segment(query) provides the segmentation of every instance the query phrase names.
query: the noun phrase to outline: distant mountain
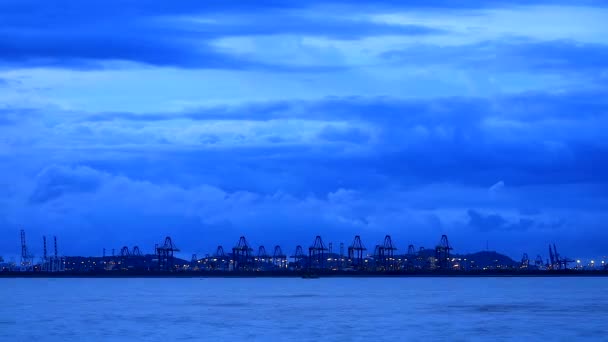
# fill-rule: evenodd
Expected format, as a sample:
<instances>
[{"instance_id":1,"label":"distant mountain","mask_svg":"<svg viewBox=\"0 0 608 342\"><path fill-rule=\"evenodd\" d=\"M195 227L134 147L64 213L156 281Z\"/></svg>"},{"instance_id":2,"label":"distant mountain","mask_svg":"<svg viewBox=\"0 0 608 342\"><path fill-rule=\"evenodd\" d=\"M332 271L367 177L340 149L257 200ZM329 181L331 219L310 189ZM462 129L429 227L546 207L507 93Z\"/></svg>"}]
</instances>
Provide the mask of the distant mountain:
<instances>
[{"instance_id":1,"label":"distant mountain","mask_svg":"<svg viewBox=\"0 0 608 342\"><path fill-rule=\"evenodd\" d=\"M467 261L474 261L474 264L479 268L490 267L494 267L498 265L502 266L513 267L518 267L520 263L516 261L505 255L498 253L494 251L481 251L475 253L460 255L453 255L453 257L458 258L467 259Z\"/></svg>"},{"instance_id":2,"label":"distant mountain","mask_svg":"<svg viewBox=\"0 0 608 342\"><path fill-rule=\"evenodd\" d=\"M496 268L498 265L500 268L519 267L521 262L516 261L505 255L492 251L481 251L476 253L464 254L451 254L451 258L461 259L460 262L463 266L466 265L467 269L474 268ZM424 249L417 254L426 259L435 257L435 250L431 249ZM464 263L464 259L468 260Z\"/></svg>"}]
</instances>

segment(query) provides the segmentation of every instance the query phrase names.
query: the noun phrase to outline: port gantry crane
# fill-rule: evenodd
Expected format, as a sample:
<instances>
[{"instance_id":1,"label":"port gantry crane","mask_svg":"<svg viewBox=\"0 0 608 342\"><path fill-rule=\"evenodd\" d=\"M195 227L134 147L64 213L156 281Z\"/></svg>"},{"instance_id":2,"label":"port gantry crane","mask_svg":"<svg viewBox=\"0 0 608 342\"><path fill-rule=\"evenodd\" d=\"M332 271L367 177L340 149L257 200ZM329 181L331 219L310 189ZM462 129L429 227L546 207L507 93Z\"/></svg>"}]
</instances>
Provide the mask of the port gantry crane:
<instances>
[{"instance_id":1,"label":"port gantry crane","mask_svg":"<svg viewBox=\"0 0 608 342\"><path fill-rule=\"evenodd\" d=\"M179 252L180 250L172 241L171 237L167 236L165 239L163 244L159 245L155 245L155 249L158 260L158 267L159 271L171 271L175 268L174 261L174 252Z\"/></svg>"},{"instance_id":2,"label":"port gantry crane","mask_svg":"<svg viewBox=\"0 0 608 342\"><path fill-rule=\"evenodd\" d=\"M64 259L59 257L58 254L58 250L57 237L53 235L54 251L54 257L52 258L51 265L51 271L54 272L61 272L65 271L65 266Z\"/></svg>"},{"instance_id":3,"label":"port gantry crane","mask_svg":"<svg viewBox=\"0 0 608 342\"><path fill-rule=\"evenodd\" d=\"M266 251L265 247L262 244L258 249L258 253L256 259L255 257L256 264L256 268L261 270L268 262L270 258L270 257Z\"/></svg>"},{"instance_id":4,"label":"port gantry crane","mask_svg":"<svg viewBox=\"0 0 608 342\"><path fill-rule=\"evenodd\" d=\"M366 249L361 240L360 235L356 235L351 245L348 249L348 257L351 262L351 265L356 269L364 269L364 261L363 254Z\"/></svg>"},{"instance_id":5,"label":"port gantry crane","mask_svg":"<svg viewBox=\"0 0 608 342\"><path fill-rule=\"evenodd\" d=\"M559 263L557 262L558 258L557 252L552 249L552 247L550 243L549 246L549 253L550 263L548 266L548 268L555 270L555 269L559 269ZM554 249L556 247L554 246L553 246Z\"/></svg>"},{"instance_id":6,"label":"port gantry crane","mask_svg":"<svg viewBox=\"0 0 608 342\"><path fill-rule=\"evenodd\" d=\"M287 258L286 256L279 245L275 245L273 254L272 258L272 261L275 267L280 268L278 269L283 269L287 268Z\"/></svg>"},{"instance_id":7,"label":"port gantry crane","mask_svg":"<svg viewBox=\"0 0 608 342\"><path fill-rule=\"evenodd\" d=\"M390 235L386 235L384 239L384 242L382 247L383 253L384 264L385 270L394 270L397 268L395 262L394 253L397 249L394 245L392 241L392 239Z\"/></svg>"},{"instance_id":8,"label":"port gantry crane","mask_svg":"<svg viewBox=\"0 0 608 342\"><path fill-rule=\"evenodd\" d=\"M294 265L296 270L300 270L304 268L304 264L305 257L302 246L297 244L295 252L293 256L291 256L294 260Z\"/></svg>"},{"instance_id":9,"label":"port gantry crane","mask_svg":"<svg viewBox=\"0 0 608 342\"><path fill-rule=\"evenodd\" d=\"M520 268L524 269L528 269L530 265L530 262L529 257L527 253L524 253L522 257L521 263L520 264Z\"/></svg>"},{"instance_id":10,"label":"port gantry crane","mask_svg":"<svg viewBox=\"0 0 608 342\"><path fill-rule=\"evenodd\" d=\"M134 267L139 268L144 266L145 261L142 253L139 247L135 245L130 251L127 246L123 246L120 251L120 263L122 266L122 268Z\"/></svg>"},{"instance_id":11,"label":"port gantry crane","mask_svg":"<svg viewBox=\"0 0 608 342\"><path fill-rule=\"evenodd\" d=\"M127 246L123 246L121 249L120 254L121 257L129 257L131 254L128 247Z\"/></svg>"},{"instance_id":12,"label":"port gantry crane","mask_svg":"<svg viewBox=\"0 0 608 342\"><path fill-rule=\"evenodd\" d=\"M320 236L316 236L312 246L309 247L309 252L308 267L309 269L314 268L324 268L325 258L325 253L328 249L325 246Z\"/></svg>"},{"instance_id":13,"label":"port gantry crane","mask_svg":"<svg viewBox=\"0 0 608 342\"><path fill-rule=\"evenodd\" d=\"M377 271L382 271L384 270L383 263L383 253L382 246L380 245L375 245L373 256L374 262L374 270Z\"/></svg>"},{"instance_id":14,"label":"port gantry crane","mask_svg":"<svg viewBox=\"0 0 608 342\"><path fill-rule=\"evenodd\" d=\"M193 269L198 270L198 266L199 260L197 254L192 254L190 264L190 268Z\"/></svg>"},{"instance_id":15,"label":"port gantry crane","mask_svg":"<svg viewBox=\"0 0 608 342\"><path fill-rule=\"evenodd\" d=\"M450 263L450 252L453 248L450 246L447 235L442 235L441 239L435 250L435 258L437 263L437 267L441 269L449 269Z\"/></svg>"},{"instance_id":16,"label":"port gantry crane","mask_svg":"<svg viewBox=\"0 0 608 342\"><path fill-rule=\"evenodd\" d=\"M541 255L537 255L537 256L535 260L535 265L537 269L542 269L544 265L543 259Z\"/></svg>"},{"instance_id":17,"label":"port gantry crane","mask_svg":"<svg viewBox=\"0 0 608 342\"><path fill-rule=\"evenodd\" d=\"M405 256L405 261L406 261L405 265L405 269L410 270L410 271L415 269L416 268L417 260L417 253L414 245L410 244L407 249L407 253Z\"/></svg>"},{"instance_id":18,"label":"port gantry crane","mask_svg":"<svg viewBox=\"0 0 608 342\"><path fill-rule=\"evenodd\" d=\"M555 270L560 270L562 269L567 270L568 268L568 264L573 262L575 261L565 257L561 257L559 253L557 251L555 244L551 245L551 243L549 246L549 250L550 264L548 268Z\"/></svg>"},{"instance_id":19,"label":"port gantry crane","mask_svg":"<svg viewBox=\"0 0 608 342\"><path fill-rule=\"evenodd\" d=\"M21 270L24 271L32 271L33 269L33 255L31 255L29 250L26 244L25 230L22 229L20 232L21 246Z\"/></svg>"},{"instance_id":20,"label":"port gantry crane","mask_svg":"<svg viewBox=\"0 0 608 342\"><path fill-rule=\"evenodd\" d=\"M251 268L251 254L253 250L250 246L245 237L241 236L236 246L232 248L233 254L233 264L235 270L246 270Z\"/></svg>"},{"instance_id":21,"label":"port gantry crane","mask_svg":"<svg viewBox=\"0 0 608 342\"><path fill-rule=\"evenodd\" d=\"M308 251L308 256L304 252L302 246L297 246L292 264L279 245L275 245L270 255L263 245L258 247L256 256L252 255L252 249L243 235L231 254L225 254L222 246L218 246L217 251L213 258L206 254L204 259L198 259L194 254L190 264L191 269L210 270L218 270L221 264L224 271L233 270L288 270L300 271L306 268L330 271L348 270L351 264L359 270L380 272L394 270L411 270L415 269L434 270L463 269L467 271L466 267L461 267L451 255L452 247L446 235L442 235L434 251L408 245L407 252L396 257L393 251L397 250L390 235L386 235L382 243L377 245L373 255L364 256L366 249L359 234L348 248L348 259L343 259L350 264L342 264L342 258L344 254L344 244L340 243L339 260L332 245L330 255L321 237L317 236ZM180 251L168 235L162 244L155 245L155 252L144 256L137 245L131 249L127 246L118 249L119 253L112 259L104 257L100 258L98 266L77 266L86 271L91 269L108 270L114 268L116 260L122 269L155 271L157 260L159 271L177 270L173 257L174 253ZM559 254L555 244L551 243L549 247L549 253L545 269L545 262L541 256L532 259L524 252L519 262L513 264L509 258L502 265L506 265L509 269L518 268L523 270L528 269L532 271L543 270L566 270L573 261ZM54 257L49 249L47 236L42 236L43 250L41 264L35 265L35 271L50 272L64 270L65 266L61 267L62 259L58 258L56 238ZM22 271L26 268L30 259L30 253L25 241L25 233L21 231ZM184 260L179 265L188 270L188 261ZM88 264L95 264L95 259L89 258ZM76 270L76 266L68 266L68 270ZM112 267L102 266L110 261ZM75 265L74 260L70 260L70 265ZM429 263L421 263L426 259ZM476 268L471 262L470 267ZM234 263L234 268L229 267Z\"/></svg>"},{"instance_id":22,"label":"port gantry crane","mask_svg":"<svg viewBox=\"0 0 608 342\"><path fill-rule=\"evenodd\" d=\"M330 242L328 244L328 254L327 262L328 260L328 265L327 265L329 269L333 269L333 265L334 265L336 260L335 259L333 253L333 244L334 243Z\"/></svg>"},{"instance_id":23,"label":"port gantry crane","mask_svg":"<svg viewBox=\"0 0 608 342\"><path fill-rule=\"evenodd\" d=\"M228 258L227 258L222 245L218 245L216 249L216 251L211 260L211 262L209 262L209 266L212 270L216 270L220 269L224 271L228 270Z\"/></svg>"},{"instance_id":24,"label":"port gantry crane","mask_svg":"<svg viewBox=\"0 0 608 342\"><path fill-rule=\"evenodd\" d=\"M394 260L394 251L398 248L395 248L392 242L390 235L386 235L382 245L376 245L374 255L375 260L376 264L376 270L381 271L393 270L396 269Z\"/></svg>"},{"instance_id":25,"label":"port gantry crane","mask_svg":"<svg viewBox=\"0 0 608 342\"><path fill-rule=\"evenodd\" d=\"M216 250L216 254L215 252L214 257L219 258L225 258L225 254L224 249L222 245L218 245Z\"/></svg>"},{"instance_id":26,"label":"port gantry crane","mask_svg":"<svg viewBox=\"0 0 608 342\"><path fill-rule=\"evenodd\" d=\"M44 272L48 272L49 270L49 261L47 251L47 243L46 236L43 236L43 251L42 270Z\"/></svg>"},{"instance_id":27,"label":"port gantry crane","mask_svg":"<svg viewBox=\"0 0 608 342\"><path fill-rule=\"evenodd\" d=\"M341 242L340 245L340 259L338 264L338 268L341 269L345 268L344 267L345 261L345 253L344 255L345 246L343 242Z\"/></svg>"}]
</instances>

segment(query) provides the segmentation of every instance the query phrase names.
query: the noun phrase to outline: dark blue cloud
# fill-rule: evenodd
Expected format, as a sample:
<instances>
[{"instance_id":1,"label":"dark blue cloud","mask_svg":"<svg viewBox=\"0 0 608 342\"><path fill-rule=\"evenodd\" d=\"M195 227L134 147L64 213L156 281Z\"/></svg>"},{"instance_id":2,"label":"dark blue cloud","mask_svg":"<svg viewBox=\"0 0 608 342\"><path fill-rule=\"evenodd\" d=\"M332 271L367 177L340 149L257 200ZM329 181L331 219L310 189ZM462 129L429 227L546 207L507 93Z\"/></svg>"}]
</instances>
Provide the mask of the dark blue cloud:
<instances>
[{"instance_id":1,"label":"dark blue cloud","mask_svg":"<svg viewBox=\"0 0 608 342\"><path fill-rule=\"evenodd\" d=\"M0 108L0 126L5 125L14 125L31 119L40 118L41 113L38 109L28 108L24 108L10 107Z\"/></svg>"},{"instance_id":2,"label":"dark blue cloud","mask_svg":"<svg viewBox=\"0 0 608 342\"><path fill-rule=\"evenodd\" d=\"M418 25L394 25L358 20L353 20L333 18L303 17L298 15L283 13L273 13L268 15L246 16L233 18L221 16L217 23L192 23L183 25L181 29L176 29L174 33L179 34L184 34L188 37L205 38L214 38L228 36L247 36L283 34L306 35L349 40L378 35L417 35L440 34L445 32L441 29ZM281 25L276 25L276 21L277 14L281 20Z\"/></svg>"},{"instance_id":3,"label":"dark blue cloud","mask_svg":"<svg viewBox=\"0 0 608 342\"><path fill-rule=\"evenodd\" d=\"M449 42L451 32L428 26L387 24L363 20L370 14L399 13L409 8L426 14L471 14L471 9L519 6L530 4L523 1L371 1L364 4L351 2L221 1L148 2L145 6L137 1L44 2L23 0L0 2L0 62L3 67L56 66L70 68L117 67L107 61L130 61L154 66L231 69L240 88L240 71L256 69L253 88L268 81L283 101L239 103L241 93L248 98L267 98L248 91L228 94L232 104L148 114L129 102L130 111L96 112L80 105L97 106L105 84L86 85L90 73L72 73L84 83L81 96L68 90L30 91L37 81L59 84L69 79L61 70L19 70L27 87L0 81L0 86L12 92L2 98L27 103L53 102L75 110L3 108L0 114L0 225L16 232L21 224L39 234L57 228L77 253L136 244L148 249L166 235L173 235L183 250L209 252L218 242L229 246L243 233L256 244L306 244L319 232L329 241L344 241L359 233L371 244L391 232L402 247L411 242L431 247L443 232L452 236L459 250L476 250L490 238L502 242L499 248L518 255L525 246L512 243L526 236L526 250L564 236L573 251L606 237L602 224L608 204L608 142L602 128L608 125L608 97L604 88L608 51L604 45L565 40L543 40L541 29L531 33L536 39L495 37L485 42L465 45L424 45L399 50L399 41ZM354 72L336 73L336 86L325 93L348 94L352 81L373 81L374 94L393 93L405 70L434 73L440 87L454 77L472 78L473 88L481 87L474 78L512 77L535 81L554 92L533 92L482 97L461 96L434 98L346 97L313 98L319 93L298 92L266 72L334 70L362 66ZM291 58L276 58L293 47L292 36L314 36L343 41L311 40L311 47L300 41L306 67L290 66ZM254 45L252 54L238 53L216 42L218 38L243 37ZM546 80L545 75L584 80L574 82L577 92ZM290 74L289 82L316 86L321 79ZM172 108L193 98L178 91L168 100ZM412 39L377 39L346 41L385 35L416 36ZM169 80L186 73L155 69ZM199 102L217 102L213 95L202 94ZM174 86L190 90L193 78ZM378 62L377 52L395 47ZM573 5L564 0L535 3ZM480 38L468 30L465 42ZM270 53L276 42L288 42ZM457 88L456 94L475 93ZM0 249L13 246L0 241ZM229 87L216 79L218 88ZM604 6L595 0L583 3ZM411 95L404 85L403 97ZM561 32L564 37L580 35Z\"/></svg>"},{"instance_id":4,"label":"dark blue cloud","mask_svg":"<svg viewBox=\"0 0 608 342\"><path fill-rule=\"evenodd\" d=\"M335 145L312 146L289 143L275 137L271 146L243 146L221 147L221 137L213 140L218 148L170 152L138 150L129 153L137 156L120 161L132 177L141 177L140 165L146 165L144 173L156 173L147 153L176 161L176 167L191 165L211 182L223 188L270 192L283 188L299 193L331 191L337 185L357 189L369 189L389 184L405 185L450 182L478 186L489 186L500 180L515 186L539 184L608 183L607 145L597 128L608 121L606 94L601 92L559 94L532 93L487 99L477 98L450 98L427 100L400 100L384 98L332 98L321 101L300 101L215 107L176 113L136 114L122 113L96 114L89 117L94 123L111 122L116 125L131 121L156 123L173 120L214 121L230 120L273 122L292 119L321 121L329 123L317 136L320 140L353 144L360 147L360 152ZM314 182L303 183L298 180L305 176L313 178ZM338 129L337 124L345 122L357 123ZM188 171L175 169L169 174L178 175ZM359 127L368 127L374 138ZM160 179L166 175L159 170L156 178ZM283 177L272 177L273 172L280 172ZM209 141L206 135L201 137L201 142ZM347 174L342 172L343 167L352 171ZM172 166L162 162L163 168Z\"/></svg>"},{"instance_id":5,"label":"dark blue cloud","mask_svg":"<svg viewBox=\"0 0 608 342\"><path fill-rule=\"evenodd\" d=\"M449 183L488 187L500 180L514 187L539 185L592 184L600 192L608 183L608 150L599 128L608 120L606 94L605 93L526 94L489 99L473 98L449 98L429 100L400 100L384 98L332 98L320 101L290 101L204 108L186 112L146 114L120 113L97 114L76 119L76 130L60 131L52 126L38 138L33 130L29 135L31 139L42 141L64 135L61 144L68 146L78 145L80 149L67 154L50 154L56 158L48 160L47 156L34 156L42 163L80 163L114 174L123 174L135 180L172 183L188 187L204 182L228 191L247 191L266 194L282 191L301 197L311 193L320 195L343 188L365 191L393 186L406 188L422 184ZM277 131L265 137L262 144L230 144L227 137L218 132L201 134L192 147L177 145L166 139L162 147L130 140L143 134L138 127L174 125L172 120L223 122L241 121L268 123L297 120L309 120L328 123L319 130L312 144L291 141ZM580 205L595 207L602 203L595 200ZM110 139L114 130L120 133L114 140ZM38 119L43 121L44 114L34 112ZM21 136L14 141L21 143Z\"/></svg>"},{"instance_id":6,"label":"dark blue cloud","mask_svg":"<svg viewBox=\"0 0 608 342\"><path fill-rule=\"evenodd\" d=\"M43 169L36 178L36 186L30 197L30 202L39 204L51 201L65 195L73 193L82 193L96 191L103 181L102 176L98 171L85 167L79 167L73 168L62 166L53 165Z\"/></svg>"},{"instance_id":7,"label":"dark blue cloud","mask_svg":"<svg viewBox=\"0 0 608 342\"><path fill-rule=\"evenodd\" d=\"M251 67L255 65L262 67L259 63L250 62L217 52L201 43L195 52L191 44L170 37L156 36L154 34L138 35L126 28L124 33L115 32L86 35L82 33L54 33L43 30L37 33L26 32L6 33L0 32L0 58L9 65L22 66L52 66L82 68L98 68L103 66L99 62L117 60L137 62L161 66L178 66L186 68L196 67L241 69Z\"/></svg>"},{"instance_id":8,"label":"dark blue cloud","mask_svg":"<svg viewBox=\"0 0 608 342\"><path fill-rule=\"evenodd\" d=\"M497 214L490 214L486 215L474 210L468 210L469 221L468 225L472 228L480 232L499 231L519 231L523 232L533 228L536 224L534 220L526 218L521 218L514 222L510 222L502 216Z\"/></svg>"},{"instance_id":9,"label":"dark blue cloud","mask_svg":"<svg viewBox=\"0 0 608 342\"><path fill-rule=\"evenodd\" d=\"M345 129L330 125L323 129L319 134L320 138L328 141L339 142L366 143L369 139L369 135L364 132L358 128L347 128Z\"/></svg>"},{"instance_id":10,"label":"dark blue cloud","mask_svg":"<svg viewBox=\"0 0 608 342\"><path fill-rule=\"evenodd\" d=\"M366 3L371 7L385 6L385 8L422 8L445 9L468 9L477 8L500 7L511 7L519 5L541 5L546 4L561 5L571 5L572 1L562 0L536 0L532 1L520 0L476 0L455 2L448 0L416 0L404 2L397 0L376 0L368 1L364 4L360 4L351 0L334 0L328 2L338 4L354 4L365 6ZM585 5L602 6L606 4L600 0L583 0L576 3L580 5ZM321 0L304 2L307 4L313 3L321 3L326 2Z\"/></svg>"},{"instance_id":11,"label":"dark blue cloud","mask_svg":"<svg viewBox=\"0 0 608 342\"><path fill-rule=\"evenodd\" d=\"M246 234L254 244L293 246L307 243L319 232L328 241L346 241L355 234L361 234L367 242L380 241L384 233L390 233L403 248L409 243L431 247L440 233L448 232L459 252L477 250L488 236L500 239L500 244L493 243L492 247L514 255L520 254L523 248L528 251L542 247L545 239L551 240L571 235L573 223L561 220L522 217L508 218L501 214L482 214L488 210L460 209L467 220L455 224L444 218L439 218L442 208L460 208L453 206L470 201L484 207L489 198L461 189L450 195L450 188L435 187L422 191L393 192L385 188L360 192L349 190L339 190L312 197L295 198L285 192L263 195L255 192L227 191L200 185L208 180L207 175L201 175L197 185L177 187L167 178L152 182L142 182L120 176L124 168L114 173L103 172L90 167L54 166L37 177L34 192L50 194L50 198L37 202L30 202L28 219L22 223L37 235L47 233L56 226L60 227L59 236L69 242L68 253L84 253L99 252L102 247L110 248L137 244L146 250L165 235L172 235L185 251L209 252L219 243L230 246L239 235ZM413 210L412 199L421 200L429 196L427 203L435 203L436 209ZM342 173L355 173L359 177L366 177L371 174L349 169L347 165L340 165ZM508 244L522 239L522 232L530 239L516 245ZM583 244L571 244L568 251L579 250ZM315 177L303 178L299 181L314 184ZM271 174L276 178L281 177L282 172L275 170ZM587 228L588 223L578 222L573 225ZM506 203L511 206L519 206L521 201ZM449 196L462 197L454 201L448 200ZM410 217L412 220L402 220L399 216ZM241 175L247 175L247 170L241 170ZM597 232L591 230L590 235L597 236ZM14 227L12 221L5 226ZM194 164L185 167L196 169ZM166 164L177 164L166 160Z\"/></svg>"},{"instance_id":12,"label":"dark blue cloud","mask_svg":"<svg viewBox=\"0 0 608 342\"><path fill-rule=\"evenodd\" d=\"M329 6L338 10L361 13L417 8L432 9L467 9L485 7L507 7L530 3L522 1L476 1L456 4L452 2L436 0L420 2L371 1L363 5L349 1L320 2L312 1L295 4L287 1L241 2L204 2L188 1L170 4L158 1L147 2L145 6L135 1L93 1L82 3L71 1L50 5L42 1L4 2L0 5L0 60L5 64L27 66L53 66L79 68L95 68L104 66L101 62L118 60L129 61L159 66L171 66L187 68L223 68L232 69L271 68L263 62L251 60L248 56L235 55L219 50L209 42L220 37L285 34L318 36L339 39L355 39L378 35L421 35L446 33L440 28L417 25L395 25L358 19L312 15L311 11L324 11L317 6ZM400 62L433 63L450 63L499 68L518 68L530 66L540 69L553 70L582 65L588 68L605 67L605 48L600 45L578 45L574 42L563 41L547 42L490 41L473 45L452 47L418 46L412 49L393 51L383 55L391 60ZM580 4L599 6L604 3L597 1L588 1ZM287 64L273 66L280 70L293 70ZM542 1L538 3L562 4L566 1ZM197 16L207 19L203 21L191 20Z\"/></svg>"},{"instance_id":13,"label":"dark blue cloud","mask_svg":"<svg viewBox=\"0 0 608 342\"><path fill-rule=\"evenodd\" d=\"M466 126L473 126L487 116L495 116L530 122L539 122L555 117L562 119L586 119L603 116L608 106L608 99L604 90L598 91L580 91L553 93L545 92L528 92L509 95L499 95L491 98L456 96L427 99L402 99L387 97L364 97L360 96L342 97L330 97L313 101L293 100L258 102L203 107L176 112L135 113L129 112L113 112L91 113L82 116L83 122L129 121L140 122L166 121L180 119L199 121L233 120L260 121L299 119L331 121L363 121L389 126L396 123L403 127L410 127L418 125L435 125L444 124Z\"/></svg>"},{"instance_id":14,"label":"dark blue cloud","mask_svg":"<svg viewBox=\"0 0 608 342\"><path fill-rule=\"evenodd\" d=\"M419 65L445 65L487 70L488 71L550 71L597 72L608 68L608 45L584 43L568 40L534 41L523 39L502 39L466 45L442 47L429 45L422 45L382 53L382 57L397 64L412 63Z\"/></svg>"},{"instance_id":15,"label":"dark blue cloud","mask_svg":"<svg viewBox=\"0 0 608 342\"><path fill-rule=\"evenodd\" d=\"M562 0L537 0L533 1L519 0L474 0L463 2L455 2L447 0L415 0L406 2L395 0L370 0L363 3L347 0L312 0L295 2L287 0L266 0L253 2L245 0L240 0L228 2L219 0L211 0L203 2L192 0L184 0L177 3L170 3L160 0L147 1L145 5L135 0L92 0L85 3L73 0L62 0L51 3L38 0L8 0L2 2L2 8L4 13L27 15L37 19L44 23L56 18L86 21L83 17L74 14L91 13L99 16L124 15L177 15L205 13L215 14L222 13L233 13L262 12L278 10L287 10L304 9L324 5L338 5L354 7L361 7L367 10L374 7L383 9L388 8L398 9L411 8L465 9L495 7L511 7L519 5L540 5L544 4L565 5L572 5L572 1ZM577 5L602 6L606 3L601 0L578 0ZM46 16L42 14L53 14L53 16Z\"/></svg>"},{"instance_id":16,"label":"dark blue cloud","mask_svg":"<svg viewBox=\"0 0 608 342\"><path fill-rule=\"evenodd\" d=\"M290 34L325 36L341 39L355 39L367 36L384 34L417 35L442 32L437 29L413 25L391 25L366 21L329 18L321 18L283 11L292 7L285 3L232 4L228 7L222 4L185 2L177 6L155 3L145 6L132 2L93 2L85 4L66 2L64 6L48 6L42 2L33 2L19 3L11 2L0 4L0 60L9 65L28 66L52 66L82 68L93 68L102 67L101 62L118 60L142 63L158 66L172 66L186 68L244 69L270 67L261 62L255 62L245 57L225 53L210 45L210 41L215 38L235 36ZM198 22L184 18L196 16L212 17L212 21ZM276 70L291 70L288 66L277 65Z\"/></svg>"}]
</instances>

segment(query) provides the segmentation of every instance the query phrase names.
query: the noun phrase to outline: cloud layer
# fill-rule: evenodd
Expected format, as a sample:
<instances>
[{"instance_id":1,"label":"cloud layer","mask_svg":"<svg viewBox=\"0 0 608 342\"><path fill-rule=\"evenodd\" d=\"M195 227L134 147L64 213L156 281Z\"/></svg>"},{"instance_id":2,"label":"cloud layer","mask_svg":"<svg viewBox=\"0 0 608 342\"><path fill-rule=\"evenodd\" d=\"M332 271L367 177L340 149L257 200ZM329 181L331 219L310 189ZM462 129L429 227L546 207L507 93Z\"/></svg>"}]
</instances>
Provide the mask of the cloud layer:
<instances>
[{"instance_id":1,"label":"cloud layer","mask_svg":"<svg viewBox=\"0 0 608 342\"><path fill-rule=\"evenodd\" d=\"M402 250L410 243L432 247L445 232L459 252L474 252L488 245L517 259L521 253L542 253L549 242L556 242L566 255L573 257L601 256L608 188L608 141L604 132L608 124L608 39L603 28L608 12L603 2L527 1L468 1L466 5L445 1L373 1L363 5L349 1L263 2L180 1L178 5L154 0L145 6L135 1L63 1L59 4L21 0L0 3L0 225L13 239L0 240L0 253L15 253L19 229L24 226L34 241L42 234L57 234L66 253L99 254L101 249L139 244L145 251L170 234L185 252L207 253L220 243L228 247L244 233L257 245L283 244L288 251L320 234L337 244L359 233L370 248L389 232Z\"/></svg>"}]
</instances>

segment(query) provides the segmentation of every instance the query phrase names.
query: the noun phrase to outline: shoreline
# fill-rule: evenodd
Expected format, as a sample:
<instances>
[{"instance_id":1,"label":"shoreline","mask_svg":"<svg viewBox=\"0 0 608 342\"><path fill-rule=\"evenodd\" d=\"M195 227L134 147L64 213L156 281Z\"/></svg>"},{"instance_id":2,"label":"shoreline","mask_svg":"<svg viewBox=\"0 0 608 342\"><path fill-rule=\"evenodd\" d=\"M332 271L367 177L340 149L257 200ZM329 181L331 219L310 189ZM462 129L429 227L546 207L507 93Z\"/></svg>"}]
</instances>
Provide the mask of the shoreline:
<instances>
[{"instance_id":1,"label":"shoreline","mask_svg":"<svg viewBox=\"0 0 608 342\"><path fill-rule=\"evenodd\" d=\"M423 272L389 272L339 271L331 272L330 271L290 271L278 272L274 271L228 272L198 271L182 272L132 271L84 272L57 272L53 273L41 272L0 272L0 278L409 278L431 278L435 277L448 278L465 278L504 277L508 278L515 277L608 277L608 270L586 271L569 270L549 271L479 271L457 272Z\"/></svg>"}]
</instances>

